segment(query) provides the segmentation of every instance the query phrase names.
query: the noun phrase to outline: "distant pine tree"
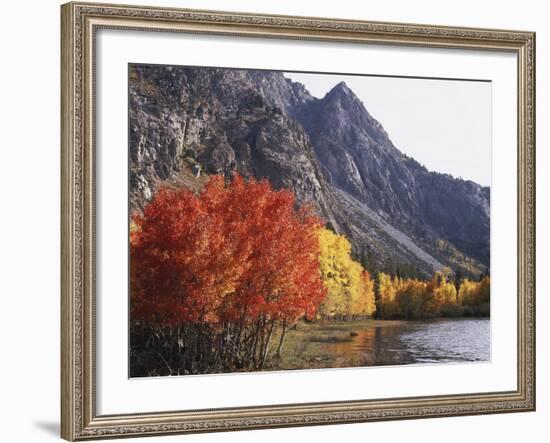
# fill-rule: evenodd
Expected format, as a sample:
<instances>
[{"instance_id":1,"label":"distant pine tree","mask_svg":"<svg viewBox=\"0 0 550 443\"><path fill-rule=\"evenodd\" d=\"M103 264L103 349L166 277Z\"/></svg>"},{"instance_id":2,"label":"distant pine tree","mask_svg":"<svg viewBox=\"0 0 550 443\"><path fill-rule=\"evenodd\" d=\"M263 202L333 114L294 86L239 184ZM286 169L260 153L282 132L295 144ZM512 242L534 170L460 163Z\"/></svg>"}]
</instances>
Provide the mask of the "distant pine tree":
<instances>
[{"instance_id":1,"label":"distant pine tree","mask_svg":"<svg viewBox=\"0 0 550 443\"><path fill-rule=\"evenodd\" d=\"M463 275L460 267L457 267L455 271L454 272L455 277L454 278L454 284L457 291L459 290L461 283L463 279Z\"/></svg>"}]
</instances>

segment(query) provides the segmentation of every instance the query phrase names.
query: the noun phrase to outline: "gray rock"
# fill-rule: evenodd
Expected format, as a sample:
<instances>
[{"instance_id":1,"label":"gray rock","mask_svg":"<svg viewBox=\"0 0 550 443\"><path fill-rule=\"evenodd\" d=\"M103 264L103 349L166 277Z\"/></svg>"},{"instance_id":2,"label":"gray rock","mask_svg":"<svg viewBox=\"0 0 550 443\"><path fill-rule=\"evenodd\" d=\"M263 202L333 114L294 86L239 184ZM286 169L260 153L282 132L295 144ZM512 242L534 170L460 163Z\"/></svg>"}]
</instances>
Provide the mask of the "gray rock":
<instances>
[{"instance_id":1,"label":"gray rock","mask_svg":"<svg viewBox=\"0 0 550 443\"><path fill-rule=\"evenodd\" d=\"M229 177L236 171L243 175L269 179L276 188L293 188L299 204L311 202L332 228L350 237L357 257L364 256L367 250L371 269L381 269L389 263L412 266L427 276L443 266L463 267L462 274L486 272L489 265L489 219L490 189L471 182L429 171L395 147L380 123L370 115L363 104L344 83L337 84L322 100L312 97L304 86L288 79L279 72L135 65L130 72L130 200L133 212L141 209L162 183L181 184L184 177L186 185L200 186L201 174L223 174Z\"/></svg>"}]
</instances>

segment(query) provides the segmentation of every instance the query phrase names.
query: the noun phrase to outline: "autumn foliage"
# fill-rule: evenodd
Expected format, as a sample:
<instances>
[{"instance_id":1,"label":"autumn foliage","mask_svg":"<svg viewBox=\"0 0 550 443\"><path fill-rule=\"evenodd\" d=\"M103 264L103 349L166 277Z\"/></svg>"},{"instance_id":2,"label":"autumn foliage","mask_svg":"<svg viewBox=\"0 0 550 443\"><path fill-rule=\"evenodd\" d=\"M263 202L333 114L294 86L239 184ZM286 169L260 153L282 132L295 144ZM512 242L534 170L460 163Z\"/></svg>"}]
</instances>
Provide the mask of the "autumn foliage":
<instances>
[{"instance_id":1,"label":"autumn foliage","mask_svg":"<svg viewBox=\"0 0 550 443\"><path fill-rule=\"evenodd\" d=\"M440 317L485 316L490 315L490 279L487 275L479 281L465 279L457 284L452 281L452 272L447 267L442 270L436 272L431 280L405 279L383 273L378 273L378 303L376 315L382 319L422 319Z\"/></svg>"},{"instance_id":2,"label":"autumn foliage","mask_svg":"<svg viewBox=\"0 0 550 443\"><path fill-rule=\"evenodd\" d=\"M190 373L229 369L261 368L265 362L275 328L285 328L301 317L312 318L327 292L320 278L318 257L319 245L316 231L320 223L307 206L298 210L292 193L285 190L275 191L267 181L247 180L237 176L227 184L222 177L212 177L199 195L184 189L161 189L140 215L134 215L131 239L131 319L138 332L134 334L138 348L141 336L162 336L161 348L167 348L159 357L171 373Z\"/></svg>"},{"instance_id":3,"label":"autumn foliage","mask_svg":"<svg viewBox=\"0 0 550 443\"><path fill-rule=\"evenodd\" d=\"M369 273L363 269L362 265L353 259L351 255L351 245L345 236L337 234L326 228L320 228L318 232L320 248L320 267L322 278L328 293L320 307L320 317L327 318L350 319L360 316L373 316L375 309L374 283Z\"/></svg>"},{"instance_id":4,"label":"autumn foliage","mask_svg":"<svg viewBox=\"0 0 550 443\"><path fill-rule=\"evenodd\" d=\"M447 316L489 315L490 297L490 277L476 281L459 279L448 269L439 270L430 280L411 279L380 272L369 273L353 256L352 246L346 237L324 227L308 205L299 208L291 191L273 189L267 180L244 179L238 175L228 182L221 176L211 177L199 194L185 189L161 188L140 214L132 217L130 240L131 376L173 375L263 369L270 359L280 355L287 332L298 320L315 321L350 320L375 316L380 319L420 319Z\"/></svg>"}]
</instances>

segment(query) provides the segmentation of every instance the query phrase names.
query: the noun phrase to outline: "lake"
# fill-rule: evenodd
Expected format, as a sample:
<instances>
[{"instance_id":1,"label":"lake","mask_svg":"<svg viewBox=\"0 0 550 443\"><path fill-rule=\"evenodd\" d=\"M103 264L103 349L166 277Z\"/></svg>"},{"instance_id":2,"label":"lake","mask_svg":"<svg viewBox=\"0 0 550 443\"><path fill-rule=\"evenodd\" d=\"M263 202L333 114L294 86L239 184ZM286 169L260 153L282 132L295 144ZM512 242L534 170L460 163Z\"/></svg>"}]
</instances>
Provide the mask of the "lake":
<instances>
[{"instance_id":1,"label":"lake","mask_svg":"<svg viewBox=\"0 0 550 443\"><path fill-rule=\"evenodd\" d=\"M368 320L349 322L327 322L323 324L301 324L295 331L289 331L288 344L281 360L272 369L291 369L368 366L487 361L490 361L490 319L438 319L423 321L390 321Z\"/></svg>"},{"instance_id":2,"label":"lake","mask_svg":"<svg viewBox=\"0 0 550 443\"><path fill-rule=\"evenodd\" d=\"M334 352L346 354L355 360L362 360L364 365L368 366L381 365L398 365L420 363L438 363L459 362L490 361L490 321L486 319L441 319L443 320L401 322L394 326L376 326L363 329L356 329L357 334L350 342L329 344L334 348Z\"/></svg>"}]
</instances>

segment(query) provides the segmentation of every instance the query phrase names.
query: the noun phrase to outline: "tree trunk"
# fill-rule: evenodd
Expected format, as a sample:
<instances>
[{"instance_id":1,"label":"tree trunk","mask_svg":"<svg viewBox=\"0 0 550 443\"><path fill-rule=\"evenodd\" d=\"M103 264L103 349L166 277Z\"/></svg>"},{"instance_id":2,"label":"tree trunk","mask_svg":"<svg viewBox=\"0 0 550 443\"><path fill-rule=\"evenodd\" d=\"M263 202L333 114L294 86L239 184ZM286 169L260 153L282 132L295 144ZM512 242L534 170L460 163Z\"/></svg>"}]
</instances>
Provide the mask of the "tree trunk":
<instances>
[{"instance_id":1,"label":"tree trunk","mask_svg":"<svg viewBox=\"0 0 550 443\"><path fill-rule=\"evenodd\" d=\"M261 360L259 369L263 368L267 358L269 350L269 346L274 328L275 322L275 320L272 320L271 323L267 338L264 347L263 354Z\"/></svg>"},{"instance_id":2,"label":"tree trunk","mask_svg":"<svg viewBox=\"0 0 550 443\"><path fill-rule=\"evenodd\" d=\"M261 320L259 319L256 326L251 353L251 361L253 365L252 368L256 370L256 365L257 361L256 357L257 347L259 339L259 335L261 323Z\"/></svg>"},{"instance_id":3,"label":"tree trunk","mask_svg":"<svg viewBox=\"0 0 550 443\"><path fill-rule=\"evenodd\" d=\"M276 354L277 357L280 357L283 346L286 333L286 328L287 324L285 319L283 322L281 336L278 346Z\"/></svg>"}]
</instances>

